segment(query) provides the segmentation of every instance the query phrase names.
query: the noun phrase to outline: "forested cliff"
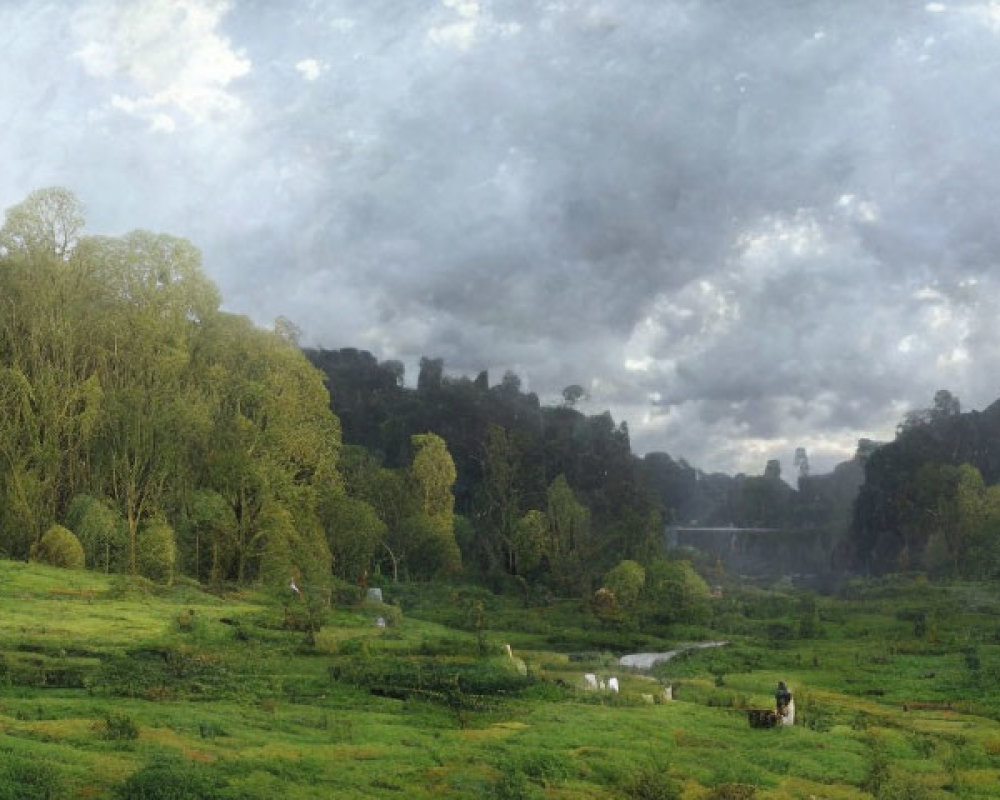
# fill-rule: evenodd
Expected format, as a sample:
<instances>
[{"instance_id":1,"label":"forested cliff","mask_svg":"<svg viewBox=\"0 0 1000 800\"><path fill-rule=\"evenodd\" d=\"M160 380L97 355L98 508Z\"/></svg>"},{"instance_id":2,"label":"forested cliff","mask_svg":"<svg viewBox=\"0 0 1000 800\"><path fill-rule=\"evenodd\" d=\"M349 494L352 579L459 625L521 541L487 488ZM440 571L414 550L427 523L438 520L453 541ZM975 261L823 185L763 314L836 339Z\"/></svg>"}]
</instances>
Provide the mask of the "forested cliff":
<instances>
[{"instance_id":1,"label":"forested cliff","mask_svg":"<svg viewBox=\"0 0 1000 800\"><path fill-rule=\"evenodd\" d=\"M957 399L944 389L936 394L932 408L909 413L900 425L895 441L873 450L865 460L865 481L857 497L849 544L851 561L861 569L880 572L902 569L925 569L934 574L980 577L1000 575L1000 473L1000 400L980 412L961 413Z\"/></svg>"}]
</instances>

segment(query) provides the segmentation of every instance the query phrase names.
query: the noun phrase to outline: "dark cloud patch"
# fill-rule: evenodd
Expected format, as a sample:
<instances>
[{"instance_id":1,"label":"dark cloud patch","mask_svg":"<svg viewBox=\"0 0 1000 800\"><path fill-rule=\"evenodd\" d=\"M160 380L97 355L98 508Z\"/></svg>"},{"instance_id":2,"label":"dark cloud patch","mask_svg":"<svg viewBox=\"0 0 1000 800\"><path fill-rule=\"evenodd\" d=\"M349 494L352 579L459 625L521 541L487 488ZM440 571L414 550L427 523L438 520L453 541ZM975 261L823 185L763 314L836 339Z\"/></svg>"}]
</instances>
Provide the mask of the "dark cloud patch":
<instances>
[{"instance_id":1,"label":"dark cloud patch","mask_svg":"<svg viewBox=\"0 0 1000 800\"><path fill-rule=\"evenodd\" d=\"M992 4L975 0L922 4L700 2L696 0L451 0L413 5L384 0L284 5L257 0L138 1L131 16L112 0L27 1L0 8L0 64L13 79L0 99L0 154L7 166L0 196L9 205L40 185L67 184L85 199L95 229L115 233L137 226L168 230L196 241L229 306L265 323L281 313L299 322L310 344L366 347L414 366L421 355L442 356L453 370L519 371L528 387L553 400L567 383L582 383L590 393L589 409L627 418L637 450L663 449L707 468L761 470L768 457L786 458L802 443L818 469L850 453L857 437L889 435L904 410L948 386L971 408L996 399L999 227L994 223L1000 138L1000 91L996 83L1000 18Z\"/></svg>"}]
</instances>

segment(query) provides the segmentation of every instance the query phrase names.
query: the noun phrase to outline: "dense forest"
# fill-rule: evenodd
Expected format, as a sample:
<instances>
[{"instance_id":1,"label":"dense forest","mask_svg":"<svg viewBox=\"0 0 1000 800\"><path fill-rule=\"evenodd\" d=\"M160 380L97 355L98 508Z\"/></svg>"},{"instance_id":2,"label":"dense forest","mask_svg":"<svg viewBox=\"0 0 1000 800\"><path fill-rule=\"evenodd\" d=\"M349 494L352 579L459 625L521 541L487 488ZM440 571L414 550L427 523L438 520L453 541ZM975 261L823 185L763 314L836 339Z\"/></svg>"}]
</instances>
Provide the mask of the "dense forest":
<instances>
[{"instance_id":1,"label":"dense forest","mask_svg":"<svg viewBox=\"0 0 1000 800\"><path fill-rule=\"evenodd\" d=\"M8 555L168 579L179 572L204 582L327 583L332 577L356 585L381 576L417 580L460 574L499 590L586 597L611 584L628 595L623 576L674 569L664 557L664 526L669 523L823 531L831 568L881 570L920 566L947 573L993 574L999 561L994 534L1000 522L1000 489L986 488L1000 476L1000 454L994 449L1000 408L962 415L949 392L939 393L933 409L909 414L893 443L880 447L863 439L854 458L827 475L810 475L806 451L796 452L794 489L773 460L759 476L707 474L665 453L632 454L627 424L577 410L584 389L568 385L558 406L544 406L510 371L492 386L488 375L450 376L440 359L422 358L415 388L406 387L403 365L359 350L300 350L295 325L280 318L270 331L219 308L219 292L202 271L198 251L183 239L139 231L117 238L84 235L81 209L70 192L49 188L8 210L0 236L0 384L5 413L0 423L0 550Z\"/></svg>"},{"instance_id":2,"label":"dense forest","mask_svg":"<svg viewBox=\"0 0 1000 800\"><path fill-rule=\"evenodd\" d=\"M932 407L908 413L900 424L895 441L873 450L865 460L866 479L855 504L849 547L852 562L862 570L880 572L923 568L934 575L979 578L1000 575L1000 472L1000 400L980 412L961 413L958 399L945 389L936 393Z\"/></svg>"},{"instance_id":3,"label":"dense forest","mask_svg":"<svg viewBox=\"0 0 1000 800\"><path fill-rule=\"evenodd\" d=\"M835 548L842 547L857 489L863 479L862 454L827 475L810 475L806 451L796 453L796 489L783 480L778 460L767 462L761 476L708 474L663 452L651 452L640 458L631 452L627 424L616 424L608 413L588 416L577 409L584 390L576 384L564 388L560 406L543 406L535 394L522 392L519 377L509 372L492 386L486 371L474 377L446 375L442 359L423 358L414 389L405 387L403 365L397 361L380 361L370 353L349 348L338 350L308 350L307 355L327 376L332 406L342 423L345 446L341 457L349 493L355 488L352 465L360 459L367 467L398 468L407 463L409 438L418 431L433 430L445 438L456 465L455 499L465 570L495 585L512 576L534 582L556 579L551 555L518 528L518 522L548 508L548 492L562 476L588 514L586 533L573 541L579 554L568 562L580 590L589 590L620 558L644 562L662 549L665 524L775 528L793 531L822 531L832 565ZM859 454L873 446L862 442Z\"/></svg>"}]
</instances>

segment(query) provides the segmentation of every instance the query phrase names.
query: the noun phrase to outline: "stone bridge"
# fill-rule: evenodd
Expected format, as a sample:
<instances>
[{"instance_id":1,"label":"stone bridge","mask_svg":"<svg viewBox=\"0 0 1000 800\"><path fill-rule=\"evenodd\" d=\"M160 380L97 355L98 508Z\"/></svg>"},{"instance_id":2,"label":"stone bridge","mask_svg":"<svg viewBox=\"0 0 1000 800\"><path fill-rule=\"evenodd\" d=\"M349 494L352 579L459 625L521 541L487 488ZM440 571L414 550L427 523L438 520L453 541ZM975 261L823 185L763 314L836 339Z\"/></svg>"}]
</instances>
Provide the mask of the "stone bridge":
<instances>
[{"instance_id":1,"label":"stone bridge","mask_svg":"<svg viewBox=\"0 0 1000 800\"><path fill-rule=\"evenodd\" d=\"M774 577L799 573L824 573L829 571L832 542L829 532L817 529L691 526L676 525L665 528L665 537L668 548L691 548L719 560L727 572L754 577Z\"/></svg>"}]
</instances>

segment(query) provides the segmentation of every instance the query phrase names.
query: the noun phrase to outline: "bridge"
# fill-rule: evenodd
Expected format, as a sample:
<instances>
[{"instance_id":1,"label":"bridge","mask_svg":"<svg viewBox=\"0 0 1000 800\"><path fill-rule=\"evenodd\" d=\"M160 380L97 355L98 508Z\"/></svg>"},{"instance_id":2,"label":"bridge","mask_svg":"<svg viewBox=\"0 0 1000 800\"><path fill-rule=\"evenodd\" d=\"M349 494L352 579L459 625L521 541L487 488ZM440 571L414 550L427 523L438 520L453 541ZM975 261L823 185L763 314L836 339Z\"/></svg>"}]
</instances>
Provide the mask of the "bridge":
<instances>
[{"instance_id":1,"label":"bridge","mask_svg":"<svg viewBox=\"0 0 1000 800\"><path fill-rule=\"evenodd\" d=\"M828 531L815 529L720 526L670 525L665 528L665 541L668 548L690 548L718 560L727 571L748 576L773 577L795 573L825 572L829 569L832 544Z\"/></svg>"}]
</instances>

